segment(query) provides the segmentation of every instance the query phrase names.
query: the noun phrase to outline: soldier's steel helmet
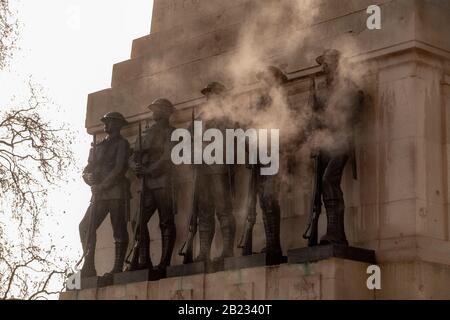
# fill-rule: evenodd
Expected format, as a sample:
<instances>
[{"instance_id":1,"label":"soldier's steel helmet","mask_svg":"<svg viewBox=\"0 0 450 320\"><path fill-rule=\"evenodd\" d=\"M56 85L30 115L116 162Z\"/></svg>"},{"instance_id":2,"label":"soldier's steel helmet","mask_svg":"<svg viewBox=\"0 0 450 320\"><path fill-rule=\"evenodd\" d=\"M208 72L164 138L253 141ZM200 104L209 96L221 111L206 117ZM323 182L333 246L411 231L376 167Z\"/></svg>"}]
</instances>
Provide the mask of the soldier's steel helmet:
<instances>
[{"instance_id":1,"label":"soldier's steel helmet","mask_svg":"<svg viewBox=\"0 0 450 320\"><path fill-rule=\"evenodd\" d=\"M167 99L163 98L159 98L155 100L148 106L148 109L153 110L159 108L162 110L166 111L171 114L175 111L175 109L172 103L172 102Z\"/></svg>"},{"instance_id":2,"label":"soldier's steel helmet","mask_svg":"<svg viewBox=\"0 0 450 320\"><path fill-rule=\"evenodd\" d=\"M322 65L325 61L329 61L338 62L340 59L342 54L341 53L341 52L335 49L326 49L323 54L316 58L316 62L320 65Z\"/></svg>"},{"instance_id":3,"label":"soldier's steel helmet","mask_svg":"<svg viewBox=\"0 0 450 320\"><path fill-rule=\"evenodd\" d=\"M100 120L103 122L105 122L109 120L119 120L122 126L124 126L128 124L127 120L125 118L121 113L117 112L107 112Z\"/></svg>"},{"instance_id":4,"label":"soldier's steel helmet","mask_svg":"<svg viewBox=\"0 0 450 320\"><path fill-rule=\"evenodd\" d=\"M222 83L218 82L210 82L206 87L201 90L201 93L204 95L211 94L215 94L219 95L224 93L227 89L226 88Z\"/></svg>"},{"instance_id":5,"label":"soldier's steel helmet","mask_svg":"<svg viewBox=\"0 0 450 320\"><path fill-rule=\"evenodd\" d=\"M269 76L273 77L277 82L282 83L286 82L288 79L286 75L278 68L274 66L267 66L262 70L257 73L256 77L258 81L260 81L268 77Z\"/></svg>"}]
</instances>

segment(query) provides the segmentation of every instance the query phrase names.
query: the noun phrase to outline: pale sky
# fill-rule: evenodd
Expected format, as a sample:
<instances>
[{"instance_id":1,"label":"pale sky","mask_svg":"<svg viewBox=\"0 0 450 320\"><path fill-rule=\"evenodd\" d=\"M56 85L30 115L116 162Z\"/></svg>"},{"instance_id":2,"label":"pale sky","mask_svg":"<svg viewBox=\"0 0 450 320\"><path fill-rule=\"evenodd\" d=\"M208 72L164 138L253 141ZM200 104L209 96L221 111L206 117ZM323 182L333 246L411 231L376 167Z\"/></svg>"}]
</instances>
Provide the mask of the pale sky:
<instances>
[{"instance_id":1,"label":"pale sky","mask_svg":"<svg viewBox=\"0 0 450 320\"><path fill-rule=\"evenodd\" d=\"M80 169L85 165L89 149L90 137L85 132L84 125L87 94L110 87L113 64L130 58L132 40L150 34L150 29L153 0L134 0L130 1L118 0L13 0L10 5L18 11L21 25L19 44L20 50L11 62L10 70L0 72L0 106L8 103L13 96L20 97L26 91L23 85L30 76L46 90L48 97L60 110L53 106L55 112L51 112L50 117L57 126L63 119L77 130L77 138L73 145ZM81 178L81 171L77 170L69 174L71 182L60 189L51 192L50 203L60 221L46 225L47 230L57 239L66 236L57 243L62 246L68 245L71 251L66 253L71 256L80 252L81 248L78 235L78 225L82 218L89 203L90 191Z\"/></svg>"}]
</instances>

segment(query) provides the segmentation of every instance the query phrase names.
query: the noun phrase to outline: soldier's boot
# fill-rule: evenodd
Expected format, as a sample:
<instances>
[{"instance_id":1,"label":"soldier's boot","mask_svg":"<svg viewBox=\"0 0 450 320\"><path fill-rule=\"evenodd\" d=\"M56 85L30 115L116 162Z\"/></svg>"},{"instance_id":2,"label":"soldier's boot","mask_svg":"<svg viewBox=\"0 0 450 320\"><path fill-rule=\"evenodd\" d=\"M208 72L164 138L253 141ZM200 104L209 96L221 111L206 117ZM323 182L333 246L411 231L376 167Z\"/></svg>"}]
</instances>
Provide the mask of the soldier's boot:
<instances>
[{"instance_id":1,"label":"soldier's boot","mask_svg":"<svg viewBox=\"0 0 450 320\"><path fill-rule=\"evenodd\" d=\"M119 273L123 271L123 266L127 248L128 247L128 243L118 242L115 245L115 254L114 265L112 269L109 273L110 274Z\"/></svg>"},{"instance_id":2,"label":"soldier's boot","mask_svg":"<svg viewBox=\"0 0 450 320\"><path fill-rule=\"evenodd\" d=\"M235 220L233 214L228 216L223 216L219 218L219 219L223 241L223 246L222 253L219 257L219 259L223 258L234 257L234 247L236 227Z\"/></svg>"},{"instance_id":3,"label":"soldier's boot","mask_svg":"<svg viewBox=\"0 0 450 320\"><path fill-rule=\"evenodd\" d=\"M263 212L263 219L265 231L266 239L266 246L263 252L269 255L277 257L281 257L282 253L280 237L280 209L278 205L273 205L273 208L267 209Z\"/></svg>"},{"instance_id":4,"label":"soldier's boot","mask_svg":"<svg viewBox=\"0 0 450 320\"><path fill-rule=\"evenodd\" d=\"M199 227L199 235L200 249L199 254L194 260L194 262L206 262L210 260L210 251L214 234L215 233L210 231L212 230L200 228L200 224Z\"/></svg>"},{"instance_id":5,"label":"soldier's boot","mask_svg":"<svg viewBox=\"0 0 450 320\"><path fill-rule=\"evenodd\" d=\"M327 218L327 233L320 239L320 244L335 244L344 245L348 246L348 242L345 235L344 218L345 207L343 201L344 200L335 199L337 200L330 200L324 201L325 203Z\"/></svg>"},{"instance_id":6,"label":"soldier's boot","mask_svg":"<svg viewBox=\"0 0 450 320\"><path fill-rule=\"evenodd\" d=\"M152 262L150 256L150 251L149 244L145 245L144 245L139 248L139 257L138 270L149 269L153 268Z\"/></svg>"},{"instance_id":7,"label":"soldier's boot","mask_svg":"<svg viewBox=\"0 0 450 320\"><path fill-rule=\"evenodd\" d=\"M85 260L83 266L81 270L81 277L84 278L94 277L97 276L96 270L95 267L95 250L90 250L90 251L85 258Z\"/></svg>"},{"instance_id":8,"label":"soldier's boot","mask_svg":"<svg viewBox=\"0 0 450 320\"><path fill-rule=\"evenodd\" d=\"M125 271L133 271L138 270L139 258L139 248L133 248L132 257L130 261L127 260L126 262L128 265L125 269Z\"/></svg>"},{"instance_id":9,"label":"soldier's boot","mask_svg":"<svg viewBox=\"0 0 450 320\"><path fill-rule=\"evenodd\" d=\"M164 269L170 265L172 255L175 243L176 235L175 227L170 227L172 228L166 228L166 229L162 231L162 250L161 259L159 264L156 269Z\"/></svg>"}]
</instances>

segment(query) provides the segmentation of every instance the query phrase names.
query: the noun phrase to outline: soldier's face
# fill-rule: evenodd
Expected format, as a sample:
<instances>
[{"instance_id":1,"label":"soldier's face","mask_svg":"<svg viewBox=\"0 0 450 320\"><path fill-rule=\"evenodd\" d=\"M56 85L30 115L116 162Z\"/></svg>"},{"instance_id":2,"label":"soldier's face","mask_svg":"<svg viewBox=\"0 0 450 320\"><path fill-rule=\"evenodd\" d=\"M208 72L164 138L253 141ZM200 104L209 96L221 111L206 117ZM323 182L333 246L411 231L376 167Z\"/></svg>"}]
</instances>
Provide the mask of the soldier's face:
<instances>
[{"instance_id":1,"label":"soldier's face","mask_svg":"<svg viewBox=\"0 0 450 320\"><path fill-rule=\"evenodd\" d=\"M104 122L104 132L110 134L114 132L120 131L121 127L121 123L119 121L113 120L108 120Z\"/></svg>"},{"instance_id":2,"label":"soldier's face","mask_svg":"<svg viewBox=\"0 0 450 320\"><path fill-rule=\"evenodd\" d=\"M211 92L207 94L206 93L206 97L205 95L207 101L211 101L213 102L220 101L221 96L220 95L216 93ZM217 104L220 105L220 103Z\"/></svg>"},{"instance_id":3,"label":"soldier's face","mask_svg":"<svg viewBox=\"0 0 450 320\"><path fill-rule=\"evenodd\" d=\"M324 62L323 65L323 70L325 74L334 74L336 71L338 66L338 62L330 59L330 60Z\"/></svg>"},{"instance_id":4,"label":"soldier's face","mask_svg":"<svg viewBox=\"0 0 450 320\"><path fill-rule=\"evenodd\" d=\"M157 121L163 119L168 119L170 116L168 112L164 110L157 108L156 107L153 111L153 115L152 116L155 121Z\"/></svg>"},{"instance_id":5,"label":"soldier's face","mask_svg":"<svg viewBox=\"0 0 450 320\"><path fill-rule=\"evenodd\" d=\"M274 86L277 82L277 80L274 75L270 74L265 74L265 76L263 78L263 84L266 88L270 88Z\"/></svg>"}]
</instances>

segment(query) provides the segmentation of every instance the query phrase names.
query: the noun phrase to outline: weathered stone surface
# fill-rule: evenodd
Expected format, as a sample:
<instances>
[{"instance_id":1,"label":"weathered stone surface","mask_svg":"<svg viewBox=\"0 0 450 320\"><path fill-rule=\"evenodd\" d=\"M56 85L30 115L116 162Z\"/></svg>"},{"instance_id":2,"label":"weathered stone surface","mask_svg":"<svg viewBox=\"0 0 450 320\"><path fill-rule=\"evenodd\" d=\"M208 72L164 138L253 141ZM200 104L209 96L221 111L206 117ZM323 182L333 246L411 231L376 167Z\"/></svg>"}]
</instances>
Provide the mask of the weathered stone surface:
<instances>
[{"instance_id":1,"label":"weathered stone surface","mask_svg":"<svg viewBox=\"0 0 450 320\"><path fill-rule=\"evenodd\" d=\"M158 281L135 283L124 286L114 286L96 289L87 289L79 291L61 294L59 299L77 299L81 300L90 299L165 299L220 299L251 299L266 300L283 299L292 300L365 299L450 299L450 291L448 285L450 278L450 266L442 264L419 261L404 262L388 262L379 264L381 271L381 290L369 290L366 283L368 278L367 269L369 264L345 259L333 258L314 263L294 264L285 264L277 266L252 268L176 278L163 279Z\"/></svg>"},{"instance_id":2,"label":"weathered stone surface","mask_svg":"<svg viewBox=\"0 0 450 320\"><path fill-rule=\"evenodd\" d=\"M165 270L160 270L144 269L146 270L128 271L114 274L113 282L115 285L126 284L137 282L142 282L153 281L158 280L166 276Z\"/></svg>"},{"instance_id":3,"label":"weathered stone surface","mask_svg":"<svg viewBox=\"0 0 450 320\"><path fill-rule=\"evenodd\" d=\"M206 273L207 269L206 267L206 263L202 262L195 262L193 263L185 264L169 266L167 269L167 277L179 277L197 274L201 274Z\"/></svg>"},{"instance_id":4,"label":"weathered stone surface","mask_svg":"<svg viewBox=\"0 0 450 320\"><path fill-rule=\"evenodd\" d=\"M100 300L122 300L128 298L126 290L126 285L112 285L110 286L105 287L101 288L98 288L97 299Z\"/></svg>"},{"instance_id":5,"label":"weathered stone surface","mask_svg":"<svg viewBox=\"0 0 450 320\"><path fill-rule=\"evenodd\" d=\"M371 250L364 249L347 246L339 245L321 245L317 246L288 250L288 263L309 263L323 260L328 259L335 257L337 258L346 259L375 264L375 252Z\"/></svg>"},{"instance_id":6,"label":"weathered stone surface","mask_svg":"<svg viewBox=\"0 0 450 320\"><path fill-rule=\"evenodd\" d=\"M205 299L266 299L267 273L269 267L260 267L256 268L252 268L237 270L233 270L209 274L205 275ZM224 288L224 290L217 290L217 288Z\"/></svg>"},{"instance_id":7,"label":"weathered stone surface","mask_svg":"<svg viewBox=\"0 0 450 320\"><path fill-rule=\"evenodd\" d=\"M77 293L77 300L94 300L99 299L99 296L97 296L97 288L90 288L92 289L87 289L79 290ZM106 288L102 288L105 289L106 291Z\"/></svg>"},{"instance_id":8,"label":"weathered stone surface","mask_svg":"<svg viewBox=\"0 0 450 320\"><path fill-rule=\"evenodd\" d=\"M222 67L226 66L234 43L238 36L236 32L238 25L232 24L224 28L218 28L211 32L191 38L183 37L184 41L172 48L158 45L146 45L145 48L154 48L151 53L116 65L113 74L113 84L114 92L98 92L99 98L90 97L88 105L95 105L95 117L87 122L88 128L98 123L98 115L105 109L100 106L116 102L127 106L129 116L139 113L142 109L140 102L146 104L158 96L170 93L175 103L191 100L192 91L196 92L197 98L199 89L208 81L208 71L212 69L215 78L220 78L220 70L216 69L217 64ZM367 1L346 1L337 6L328 4L321 6L318 14L317 21L322 21L308 31L308 39L314 39L314 47L317 52L306 52L307 42L292 56L283 58L287 63L286 69L291 72L303 67L309 67L315 62L310 58L318 55L322 47L335 46L339 49L341 45L347 47L349 42L359 45L351 45L359 50L351 55L386 47L397 43L414 39L414 7L406 0L398 0L385 3L383 8L387 15L385 24L382 30L375 32L368 32L365 26ZM124 101L119 92L131 82L136 100L130 101ZM186 26L186 13L182 11L182 16L169 23ZM190 64L195 64L201 59L201 72L196 68L191 68ZM196 84L195 79L198 74L205 76L201 84ZM173 38L169 35L159 35L160 42ZM304 39L305 30L298 30L298 39ZM200 10L205 4L200 5L196 3L193 8ZM145 88L146 93L140 93L138 87ZM170 87L176 87L178 92L170 92ZM200 11L196 15L202 18L204 12ZM158 11L156 5L154 16L158 17ZM140 96L150 96L143 100ZM173 15L166 19L175 19ZM140 85L147 82L152 85ZM125 89L129 95L131 89ZM220 5L215 10L220 12ZM154 39L158 43L158 35ZM233 8L229 3L226 7ZM268 39L269 42L277 39ZM195 20L190 20L193 25ZM243 5L242 1L237 5ZM202 21L196 23L202 25ZM154 26L159 25L156 21ZM157 30L152 31L158 34Z\"/></svg>"},{"instance_id":9,"label":"weathered stone surface","mask_svg":"<svg viewBox=\"0 0 450 320\"><path fill-rule=\"evenodd\" d=\"M59 300L77 300L78 292L78 291L73 290L75 291L68 291L60 293L59 298Z\"/></svg>"},{"instance_id":10,"label":"weathered stone surface","mask_svg":"<svg viewBox=\"0 0 450 320\"><path fill-rule=\"evenodd\" d=\"M287 262L287 258L283 256L271 256L264 253L260 253L258 254L254 254L245 256L241 256L230 258L225 259L224 264L224 269L227 270L241 269L261 266L265 266L278 265Z\"/></svg>"},{"instance_id":11,"label":"weathered stone surface","mask_svg":"<svg viewBox=\"0 0 450 320\"><path fill-rule=\"evenodd\" d=\"M426 300L433 299L449 299L450 291L448 284L450 280L450 269L448 265L420 262L417 261L413 262L404 262L384 264L381 265L382 279L381 290L375 292L376 299L422 299Z\"/></svg>"},{"instance_id":12,"label":"weathered stone surface","mask_svg":"<svg viewBox=\"0 0 450 320\"><path fill-rule=\"evenodd\" d=\"M143 282L139 282L127 284L125 289L126 293L126 299L129 300L146 300L151 298L148 295L148 290L150 286L150 282L145 281Z\"/></svg>"},{"instance_id":13,"label":"weathered stone surface","mask_svg":"<svg viewBox=\"0 0 450 320\"><path fill-rule=\"evenodd\" d=\"M159 281L159 290L158 299L167 300L196 299L194 300L205 299L205 274L199 274L186 277L171 278L163 279Z\"/></svg>"}]
</instances>

